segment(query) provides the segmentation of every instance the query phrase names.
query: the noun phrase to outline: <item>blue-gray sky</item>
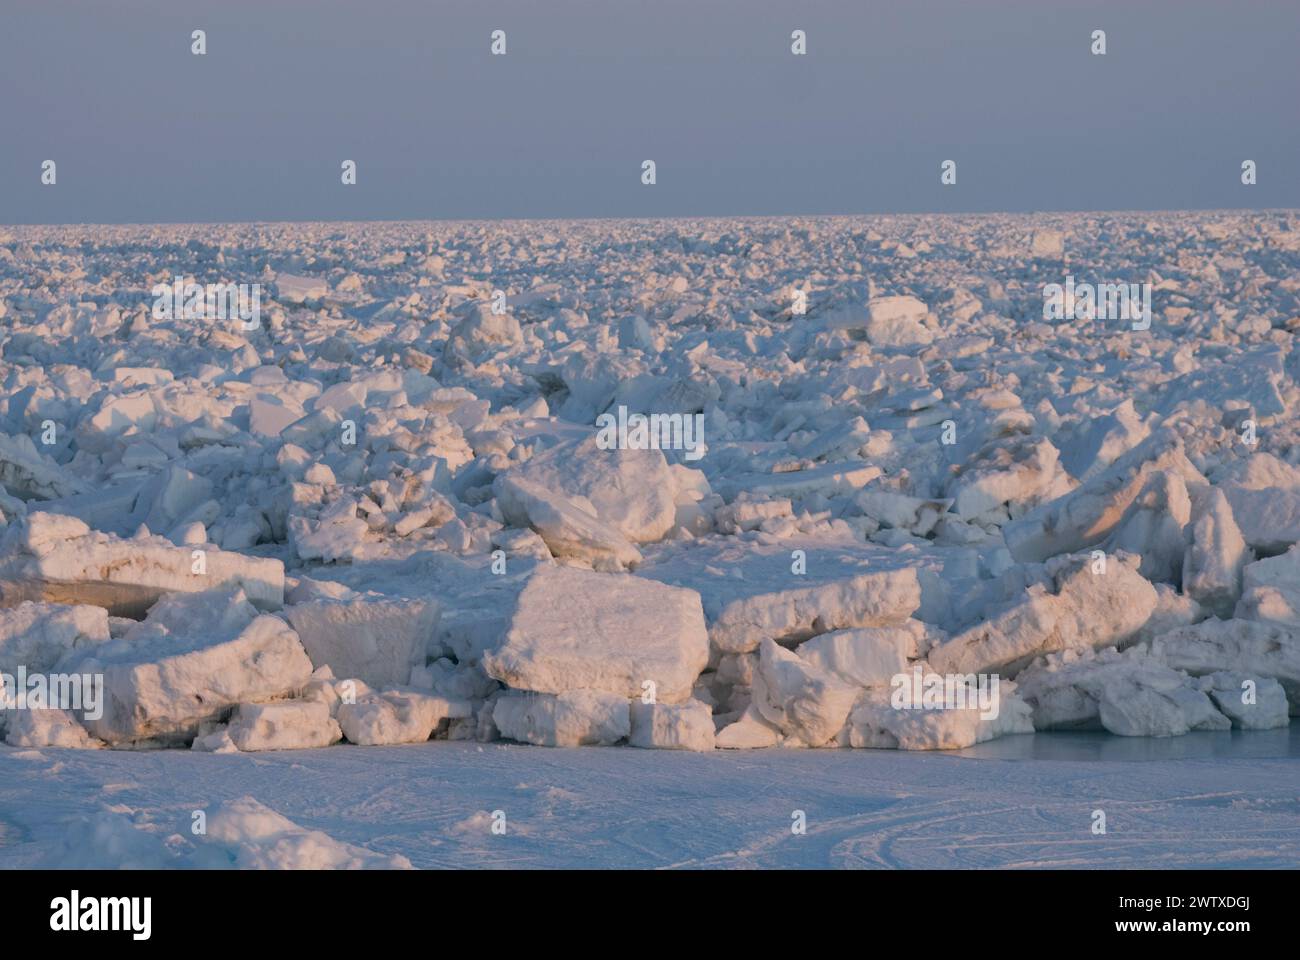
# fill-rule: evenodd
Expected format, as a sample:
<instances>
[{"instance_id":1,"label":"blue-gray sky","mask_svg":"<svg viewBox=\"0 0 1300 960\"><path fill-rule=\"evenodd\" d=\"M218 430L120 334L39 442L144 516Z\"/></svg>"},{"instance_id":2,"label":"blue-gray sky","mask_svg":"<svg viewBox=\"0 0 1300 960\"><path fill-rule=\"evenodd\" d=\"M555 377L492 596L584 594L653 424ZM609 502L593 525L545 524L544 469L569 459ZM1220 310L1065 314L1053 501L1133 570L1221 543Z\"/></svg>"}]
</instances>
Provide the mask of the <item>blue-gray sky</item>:
<instances>
[{"instance_id":1,"label":"blue-gray sky","mask_svg":"<svg viewBox=\"0 0 1300 960\"><path fill-rule=\"evenodd\" d=\"M0 223L29 223L741 215L902 212L1300 207L1300 2L1279 0L558 0L0 0ZM58 185L41 186L39 169L46 158L57 161ZM957 186L940 186L940 162L958 161ZM1257 161L1259 184L1240 185L1241 160ZM506 30L508 55L489 55L489 34ZM199 27L207 33L207 56L192 56L190 34ZM340 162L358 162L357 186L340 184ZM808 55L791 55L790 32L807 31ZM1107 31L1107 55L1089 53L1093 29ZM656 160L658 184L642 186L640 164Z\"/></svg>"}]
</instances>

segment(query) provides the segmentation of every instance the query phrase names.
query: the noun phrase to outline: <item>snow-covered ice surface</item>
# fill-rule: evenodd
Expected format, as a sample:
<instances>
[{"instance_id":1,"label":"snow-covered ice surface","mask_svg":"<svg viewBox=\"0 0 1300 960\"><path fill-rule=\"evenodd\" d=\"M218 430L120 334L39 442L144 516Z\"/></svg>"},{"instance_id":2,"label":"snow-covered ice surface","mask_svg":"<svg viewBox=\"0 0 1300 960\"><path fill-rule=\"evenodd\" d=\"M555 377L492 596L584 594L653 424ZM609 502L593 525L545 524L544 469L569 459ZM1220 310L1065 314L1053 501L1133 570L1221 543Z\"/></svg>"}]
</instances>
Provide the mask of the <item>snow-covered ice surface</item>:
<instances>
[{"instance_id":1,"label":"snow-covered ice surface","mask_svg":"<svg viewBox=\"0 0 1300 960\"><path fill-rule=\"evenodd\" d=\"M250 755L89 751L17 751L0 746L0 867L219 865L255 864L253 838L199 839L191 834L192 814L251 796L298 826L388 860L402 856L417 868L1056 867L1100 868L1295 868L1300 862L1300 742L1286 731L1197 733L1173 740L1117 738L1099 733L1014 736L952 754L854 750L774 750L701 754L675 750L573 749L439 742L403 747L336 748ZM1107 813L1107 834L1090 832L1096 808ZM807 834L790 832L795 809L807 814ZM493 812L504 811L506 833L492 834Z\"/></svg>"},{"instance_id":2,"label":"snow-covered ice surface","mask_svg":"<svg viewBox=\"0 0 1300 960\"><path fill-rule=\"evenodd\" d=\"M1 710L0 852L17 863L395 867L461 863L661 865L1295 864L1296 765L1288 725L1300 706L1300 230L1300 213L1272 211L647 221L20 227L0 230L0 678L6 702L27 683L74 677L103 687L98 706L61 690L54 709ZM1218 744L1205 757L1134 746L1176 742ZM1058 740L1102 745L1100 759L1055 755ZM210 830L196 841L177 816L204 808ZM1108 813L1105 838L1077 828L1094 808ZM808 813L808 835L790 835L791 810ZM504 810L509 841L489 831Z\"/></svg>"}]
</instances>

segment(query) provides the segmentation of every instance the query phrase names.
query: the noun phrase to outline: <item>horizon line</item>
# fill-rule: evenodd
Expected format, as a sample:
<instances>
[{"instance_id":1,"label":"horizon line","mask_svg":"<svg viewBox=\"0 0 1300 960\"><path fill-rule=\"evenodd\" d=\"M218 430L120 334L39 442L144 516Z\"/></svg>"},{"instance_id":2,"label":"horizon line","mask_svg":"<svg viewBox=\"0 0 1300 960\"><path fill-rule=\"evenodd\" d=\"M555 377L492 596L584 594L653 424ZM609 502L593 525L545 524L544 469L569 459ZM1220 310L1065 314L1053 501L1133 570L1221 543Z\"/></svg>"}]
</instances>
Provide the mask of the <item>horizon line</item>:
<instances>
[{"instance_id":1,"label":"horizon line","mask_svg":"<svg viewBox=\"0 0 1300 960\"><path fill-rule=\"evenodd\" d=\"M1051 216L1117 216L1191 214L1235 214L1300 213L1300 207L1141 208L998 211L911 211L847 213L700 214L649 216L627 216L396 218L283 219L140 221L107 221L0 223L0 229L87 227L263 226L334 224L374 225L435 223L440 224L530 224L534 223L655 222L718 220L816 220L943 217L951 219L972 218Z\"/></svg>"}]
</instances>

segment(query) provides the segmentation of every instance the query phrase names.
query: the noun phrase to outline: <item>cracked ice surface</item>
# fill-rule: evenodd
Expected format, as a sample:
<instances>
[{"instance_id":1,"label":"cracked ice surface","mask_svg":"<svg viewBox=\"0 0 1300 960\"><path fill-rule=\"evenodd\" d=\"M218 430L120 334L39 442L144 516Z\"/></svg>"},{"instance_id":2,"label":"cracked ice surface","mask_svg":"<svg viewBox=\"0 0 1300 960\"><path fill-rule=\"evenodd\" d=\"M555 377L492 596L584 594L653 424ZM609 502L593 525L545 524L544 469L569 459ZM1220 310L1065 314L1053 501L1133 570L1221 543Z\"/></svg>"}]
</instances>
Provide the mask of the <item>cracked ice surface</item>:
<instances>
[{"instance_id":1,"label":"cracked ice surface","mask_svg":"<svg viewBox=\"0 0 1300 960\"><path fill-rule=\"evenodd\" d=\"M1295 332L1300 326L1300 214L1117 215L16 228L0 232L0 669L102 674L104 709L0 720L14 747L181 747L223 753L454 740L556 745L611 744L700 752L768 746L951 749L1035 729L1083 726L1131 737L1274 728L1300 710L1300 437ZM1124 318L1047 319L1044 287L1071 282L1151 285L1150 328ZM154 312L154 286L177 278L261 286L258 318L167 318ZM911 675L996 677L1004 696L998 717L961 702L899 707L890 682ZM300 838L296 824L237 802L225 816L236 848L248 830ZM322 862L353 863L354 853L324 844Z\"/></svg>"}]
</instances>

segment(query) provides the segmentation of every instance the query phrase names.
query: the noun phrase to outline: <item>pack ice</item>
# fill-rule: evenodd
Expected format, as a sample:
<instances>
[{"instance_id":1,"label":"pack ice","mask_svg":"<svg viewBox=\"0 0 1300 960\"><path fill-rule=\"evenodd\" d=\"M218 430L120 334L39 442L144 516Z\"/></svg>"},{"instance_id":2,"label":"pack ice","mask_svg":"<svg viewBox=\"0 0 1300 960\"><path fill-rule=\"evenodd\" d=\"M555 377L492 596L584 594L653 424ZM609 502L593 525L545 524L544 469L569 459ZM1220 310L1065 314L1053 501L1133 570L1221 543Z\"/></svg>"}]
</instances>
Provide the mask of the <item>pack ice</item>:
<instances>
[{"instance_id":1,"label":"pack ice","mask_svg":"<svg viewBox=\"0 0 1300 960\"><path fill-rule=\"evenodd\" d=\"M1285 725L1300 705L1300 428L1296 427L1300 216L1283 212L527 223L434 223L16 228L0 237L0 725L10 745L250 752L452 739L703 751L770 747L956 749L999 736L1082 728L1140 737ZM309 864L354 858L243 800L222 814L223 856L259 861L283 841ZM180 274L197 283L258 283L260 316L235 320L152 310L151 288ZM1098 312L1063 320L1045 308L1048 287L1078 282L1150 285L1150 326ZM17 706L19 677L89 677L99 701Z\"/></svg>"}]
</instances>

